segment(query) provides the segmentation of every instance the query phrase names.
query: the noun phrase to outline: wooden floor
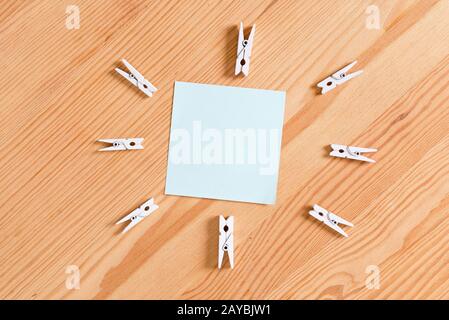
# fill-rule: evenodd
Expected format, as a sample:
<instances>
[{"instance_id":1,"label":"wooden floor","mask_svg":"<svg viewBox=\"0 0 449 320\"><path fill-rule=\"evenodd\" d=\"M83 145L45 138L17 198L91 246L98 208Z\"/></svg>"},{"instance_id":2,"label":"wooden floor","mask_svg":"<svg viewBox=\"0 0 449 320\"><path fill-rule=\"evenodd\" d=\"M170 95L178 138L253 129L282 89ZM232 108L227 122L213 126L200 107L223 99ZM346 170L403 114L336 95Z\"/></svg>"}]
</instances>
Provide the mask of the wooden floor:
<instances>
[{"instance_id":1,"label":"wooden floor","mask_svg":"<svg viewBox=\"0 0 449 320\"><path fill-rule=\"evenodd\" d=\"M408 299L449 299L449 4L449 0L361 1L286 1L282 0L190 1L0 0L0 34L0 298L17 299L130 299L134 298L209 299L227 298L308 299ZM170 196L164 193L174 80L281 90L287 91L287 97L277 205L261 205ZM235 215L235 269L217 270L218 215ZM233 76L239 22L257 25L250 75L246 78ZM160 90L151 98L147 98L113 72L122 57L128 59ZM355 223L346 240L308 216L308 211L315 202ZM378 148L375 165L327 157L330 142ZM353 60L360 61L354 70L363 69L365 74L324 95L317 94L316 83ZM161 208L124 236L115 222L153 195ZM101 153L96 139L107 137L145 137L145 149L138 152ZM80 8L80 29L66 29L66 5L75 4ZM80 271L80 289L70 289L66 283L77 266ZM380 30L369 28L373 14L373 3L380 11ZM378 287L369 279L379 270L380 282Z\"/></svg>"}]
</instances>

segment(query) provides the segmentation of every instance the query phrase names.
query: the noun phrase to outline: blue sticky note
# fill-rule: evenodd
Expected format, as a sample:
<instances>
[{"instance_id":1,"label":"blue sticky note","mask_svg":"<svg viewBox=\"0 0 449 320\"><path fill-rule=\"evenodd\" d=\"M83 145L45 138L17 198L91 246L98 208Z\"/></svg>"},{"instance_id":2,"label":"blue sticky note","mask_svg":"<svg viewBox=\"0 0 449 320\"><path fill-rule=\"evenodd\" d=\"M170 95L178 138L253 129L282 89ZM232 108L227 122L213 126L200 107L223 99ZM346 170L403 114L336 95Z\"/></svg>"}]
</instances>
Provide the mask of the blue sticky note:
<instances>
[{"instance_id":1,"label":"blue sticky note","mask_svg":"<svg viewBox=\"0 0 449 320\"><path fill-rule=\"evenodd\" d=\"M269 204L275 203L277 186L284 114L285 92L182 82L175 82L166 185L165 194L174 195Z\"/></svg>"}]
</instances>

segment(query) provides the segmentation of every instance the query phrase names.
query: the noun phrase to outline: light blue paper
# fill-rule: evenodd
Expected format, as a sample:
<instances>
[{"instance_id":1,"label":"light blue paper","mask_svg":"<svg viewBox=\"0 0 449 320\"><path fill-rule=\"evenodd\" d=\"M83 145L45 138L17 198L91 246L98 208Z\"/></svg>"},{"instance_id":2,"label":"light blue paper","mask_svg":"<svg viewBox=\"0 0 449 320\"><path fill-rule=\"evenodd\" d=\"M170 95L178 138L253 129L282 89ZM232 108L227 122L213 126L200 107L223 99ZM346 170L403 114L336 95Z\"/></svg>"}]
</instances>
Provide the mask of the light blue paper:
<instances>
[{"instance_id":1,"label":"light blue paper","mask_svg":"<svg viewBox=\"0 0 449 320\"><path fill-rule=\"evenodd\" d=\"M275 203L277 186L284 114L285 92L182 82L175 82L167 173L165 194L174 195L269 204Z\"/></svg>"}]
</instances>

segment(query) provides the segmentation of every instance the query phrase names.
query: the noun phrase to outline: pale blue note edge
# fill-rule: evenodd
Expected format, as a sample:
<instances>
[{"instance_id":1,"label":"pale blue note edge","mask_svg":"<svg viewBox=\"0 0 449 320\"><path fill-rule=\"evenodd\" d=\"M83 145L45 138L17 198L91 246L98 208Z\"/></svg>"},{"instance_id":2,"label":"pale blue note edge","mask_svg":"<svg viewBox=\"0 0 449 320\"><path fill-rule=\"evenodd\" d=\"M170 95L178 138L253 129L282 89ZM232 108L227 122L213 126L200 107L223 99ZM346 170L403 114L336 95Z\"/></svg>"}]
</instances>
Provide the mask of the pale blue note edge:
<instances>
[{"instance_id":1,"label":"pale blue note edge","mask_svg":"<svg viewBox=\"0 0 449 320\"><path fill-rule=\"evenodd\" d=\"M186 196L267 204L275 204L276 196L284 115L285 91L276 91L182 82L175 82L167 172L165 193L169 195Z\"/></svg>"}]
</instances>

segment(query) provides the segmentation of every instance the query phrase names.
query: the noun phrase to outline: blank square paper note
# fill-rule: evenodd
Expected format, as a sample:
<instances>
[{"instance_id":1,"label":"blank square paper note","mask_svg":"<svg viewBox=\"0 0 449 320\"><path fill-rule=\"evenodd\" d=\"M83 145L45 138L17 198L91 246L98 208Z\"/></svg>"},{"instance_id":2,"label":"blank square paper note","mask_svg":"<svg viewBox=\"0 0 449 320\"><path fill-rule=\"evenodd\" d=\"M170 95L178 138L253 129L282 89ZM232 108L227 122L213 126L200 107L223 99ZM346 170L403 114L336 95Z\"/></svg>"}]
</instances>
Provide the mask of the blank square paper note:
<instances>
[{"instance_id":1,"label":"blank square paper note","mask_svg":"<svg viewBox=\"0 0 449 320\"><path fill-rule=\"evenodd\" d=\"M165 193L169 195L186 196L267 204L275 204L276 196L284 114L285 92L182 82L175 82L166 185Z\"/></svg>"}]
</instances>

